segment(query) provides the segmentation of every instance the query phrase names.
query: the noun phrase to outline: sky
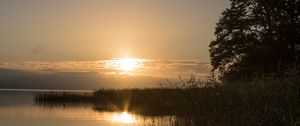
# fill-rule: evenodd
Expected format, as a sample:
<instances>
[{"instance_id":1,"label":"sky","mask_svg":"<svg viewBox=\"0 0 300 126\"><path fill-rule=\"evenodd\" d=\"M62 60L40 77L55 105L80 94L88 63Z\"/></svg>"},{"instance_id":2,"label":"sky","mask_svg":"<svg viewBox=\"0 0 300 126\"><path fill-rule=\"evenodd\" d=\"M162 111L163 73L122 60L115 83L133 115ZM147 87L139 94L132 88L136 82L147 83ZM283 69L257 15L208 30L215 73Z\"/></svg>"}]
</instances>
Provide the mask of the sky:
<instances>
[{"instance_id":1,"label":"sky","mask_svg":"<svg viewBox=\"0 0 300 126\"><path fill-rule=\"evenodd\" d=\"M209 58L208 45L214 38L214 28L223 10L230 5L228 0L0 0L0 73L6 74L12 71L27 71L26 75L21 74L21 77L26 77L28 73L50 70L66 74L66 67L71 62L76 65L72 68L67 68L77 72L95 72L104 76L106 70L94 68L90 68L89 71L80 69L86 67L85 61L92 64L96 61L101 62L105 62L114 58L129 57L133 57L147 60L145 64L157 68L156 65L163 66L160 70L154 69L135 75L151 77L159 75L155 73L164 73L160 77L171 76L181 73L189 73L199 75L207 74L210 68L209 63ZM8 83L9 78L0 77L0 82ZM44 65L44 68L36 68L36 66L43 66L41 62L49 65ZM63 69L57 68L54 64L59 64ZM205 70L201 71L195 68L205 68ZM9 77L19 80L15 74L14 77ZM187 66L186 62L192 62ZM13 83L21 83L19 82L10 82Z\"/></svg>"},{"instance_id":2,"label":"sky","mask_svg":"<svg viewBox=\"0 0 300 126\"><path fill-rule=\"evenodd\" d=\"M136 57L155 59L199 59L209 61L208 44L214 38L213 34L215 25L222 12L228 5L228 0L128 0L89 0L87 1L79 0L0 0L0 44L0 60L95 60L108 59L114 57L120 57L124 55L128 55Z\"/></svg>"}]
</instances>

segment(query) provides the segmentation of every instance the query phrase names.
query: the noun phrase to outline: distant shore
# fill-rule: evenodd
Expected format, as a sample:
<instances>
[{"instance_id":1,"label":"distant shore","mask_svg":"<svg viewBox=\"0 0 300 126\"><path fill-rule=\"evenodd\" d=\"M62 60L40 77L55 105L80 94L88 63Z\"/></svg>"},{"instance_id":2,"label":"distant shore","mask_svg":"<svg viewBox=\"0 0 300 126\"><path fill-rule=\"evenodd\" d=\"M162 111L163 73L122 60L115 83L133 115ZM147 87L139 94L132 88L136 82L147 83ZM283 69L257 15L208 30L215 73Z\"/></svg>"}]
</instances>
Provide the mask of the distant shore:
<instances>
[{"instance_id":1,"label":"distant shore","mask_svg":"<svg viewBox=\"0 0 300 126\"><path fill-rule=\"evenodd\" d=\"M19 92L17 91L26 92L83 92L81 93L88 92L92 92L95 90L73 90L57 89L18 89L4 88L0 88L0 91L6 91Z\"/></svg>"}]
</instances>

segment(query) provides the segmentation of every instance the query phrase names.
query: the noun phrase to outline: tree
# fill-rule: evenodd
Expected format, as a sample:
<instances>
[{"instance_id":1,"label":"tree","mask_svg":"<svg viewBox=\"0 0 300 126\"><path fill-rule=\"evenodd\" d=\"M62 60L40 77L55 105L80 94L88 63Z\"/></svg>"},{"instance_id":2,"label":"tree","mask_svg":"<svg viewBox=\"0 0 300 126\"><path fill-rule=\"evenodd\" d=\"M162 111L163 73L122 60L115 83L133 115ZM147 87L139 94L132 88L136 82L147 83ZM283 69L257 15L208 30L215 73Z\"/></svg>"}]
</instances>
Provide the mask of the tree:
<instances>
[{"instance_id":1,"label":"tree","mask_svg":"<svg viewBox=\"0 0 300 126\"><path fill-rule=\"evenodd\" d=\"M222 12L222 16L217 24L215 31L216 39L210 43L210 50L211 63L213 67L213 71L218 71L221 73L221 77L225 79L238 79L242 77L249 77L256 73L279 73L287 68L299 66L300 44L300 4L299 0L230 0L231 4L231 7Z\"/></svg>"}]
</instances>

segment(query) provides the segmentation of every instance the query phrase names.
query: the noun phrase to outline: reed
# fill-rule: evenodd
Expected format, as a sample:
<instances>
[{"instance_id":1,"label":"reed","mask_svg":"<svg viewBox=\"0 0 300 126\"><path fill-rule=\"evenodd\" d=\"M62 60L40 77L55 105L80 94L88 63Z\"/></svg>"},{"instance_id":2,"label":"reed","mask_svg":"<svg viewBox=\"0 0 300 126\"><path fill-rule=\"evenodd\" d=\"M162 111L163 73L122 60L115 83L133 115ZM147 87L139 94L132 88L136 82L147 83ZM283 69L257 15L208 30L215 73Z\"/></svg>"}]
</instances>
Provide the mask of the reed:
<instances>
[{"instance_id":1,"label":"reed","mask_svg":"<svg viewBox=\"0 0 300 126\"><path fill-rule=\"evenodd\" d=\"M60 92L58 93L44 93L35 95L35 101L40 104L47 105L63 105L72 104L70 105L88 104L92 105L95 110L100 111L128 111L146 116L156 116L169 115L177 117L174 125L189 125L193 126L204 125L286 125L293 126L300 125L300 77L289 75L291 76L279 77L269 76L257 77L253 79L245 81L240 81L228 83L222 83L215 81L211 81L201 82L196 79L191 79L183 81L175 86L170 81L163 81L162 84L167 84L160 88L132 89L99 89L91 93L80 94ZM174 86L165 86L167 85L172 85Z\"/></svg>"}]
</instances>

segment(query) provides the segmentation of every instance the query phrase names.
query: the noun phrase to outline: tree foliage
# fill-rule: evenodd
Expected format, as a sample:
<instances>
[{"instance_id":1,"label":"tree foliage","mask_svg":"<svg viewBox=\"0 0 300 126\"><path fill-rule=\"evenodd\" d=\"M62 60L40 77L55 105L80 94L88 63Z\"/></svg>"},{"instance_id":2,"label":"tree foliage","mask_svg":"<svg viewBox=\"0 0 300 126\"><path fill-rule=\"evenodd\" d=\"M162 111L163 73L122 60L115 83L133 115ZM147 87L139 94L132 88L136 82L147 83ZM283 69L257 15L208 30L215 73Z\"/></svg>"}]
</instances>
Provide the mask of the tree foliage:
<instances>
[{"instance_id":1,"label":"tree foliage","mask_svg":"<svg viewBox=\"0 0 300 126\"><path fill-rule=\"evenodd\" d=\"M211 63L214 71L218 70L223 78L237 78L245 76L250 76L257 72L268 73L279 73L285 69L292 67L299 66L300 56L300 4L299 0L230 0L231 4L230 7L223 11L222 16L217 24L215 31L216 39L211 42L210 46L210 50Z\"/></svg>"}]
</instances>

